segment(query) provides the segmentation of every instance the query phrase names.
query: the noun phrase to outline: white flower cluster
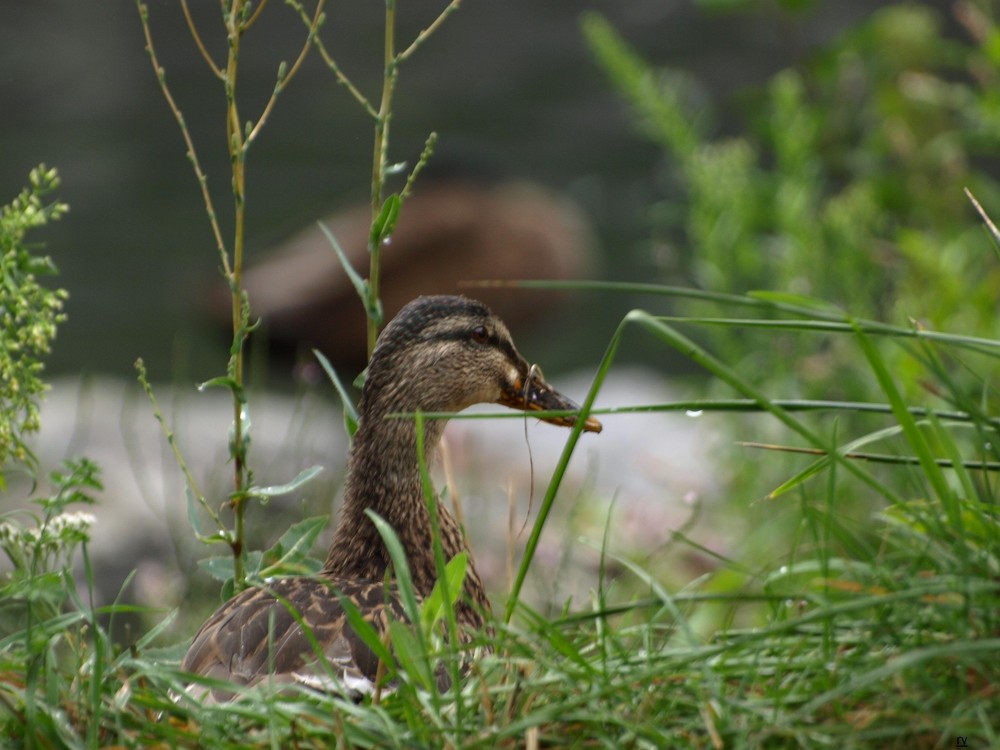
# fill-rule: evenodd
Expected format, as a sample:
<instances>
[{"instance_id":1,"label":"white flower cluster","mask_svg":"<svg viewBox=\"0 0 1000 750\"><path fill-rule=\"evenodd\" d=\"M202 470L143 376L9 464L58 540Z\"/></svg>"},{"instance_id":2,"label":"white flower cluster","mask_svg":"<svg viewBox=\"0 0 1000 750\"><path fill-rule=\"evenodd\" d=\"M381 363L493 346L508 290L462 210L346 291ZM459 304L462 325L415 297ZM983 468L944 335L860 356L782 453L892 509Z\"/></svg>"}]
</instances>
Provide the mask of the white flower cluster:
<instances>
[{"instance_id":1,"label":"white flower cluster","mask_svg":"<svg viewBox=\"0 0 1000 750\"><path fill-rule=\"evenodd\" d=\"M89 530L96 523L96 518L92 513L78 511L58 515L51 519L48 525L49 532L54 536L59 536L65 531L71 531L84 536L89 539Z\"/></svg>"},{"instance_id":2,"label":"white flower cluster","mask_svg":"<svg viewBox=\"0 0 1000 750\"><path fill-rule=\"evenodd\" d=\"M13 523L8 522L0 523L0 546L4 546L15 541L26 545L40 542L54 546L68 537L74 541L89 541L89 530L96 523L96 518L93 514L85 512L70 512L57 515L50 519L48 523L38 528L23 528Z\"/></svg>"}]
</instances>

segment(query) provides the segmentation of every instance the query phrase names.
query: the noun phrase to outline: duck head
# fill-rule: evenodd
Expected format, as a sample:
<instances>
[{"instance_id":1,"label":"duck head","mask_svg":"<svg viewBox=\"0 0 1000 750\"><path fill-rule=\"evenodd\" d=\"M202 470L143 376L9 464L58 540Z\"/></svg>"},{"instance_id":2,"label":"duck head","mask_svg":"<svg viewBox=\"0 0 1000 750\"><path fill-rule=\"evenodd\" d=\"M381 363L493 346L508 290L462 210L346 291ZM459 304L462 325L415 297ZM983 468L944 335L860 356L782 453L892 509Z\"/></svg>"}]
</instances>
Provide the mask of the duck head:
<instances>
[{"instance_id":1,"label":"duck head","mask_svg":"<svg viewBox=\"0 0 1000 750\"><path fill-rule=\"evenodd\" d=\"M425 296L408 303L383 330L372 356L360 406L362 415L369 411L388 413L420 410L428 412L457 412L478 403L496 403L524 412L578 411L578 405L551 387L545 380L539 368L531 366L517 350L505 324L482 303L462 296ZM578 418L571 415L539 418L563 426L573 426ZM596 418L588 417L582 429L599 433L603 427Z\"/></svg>"}]
</instances>

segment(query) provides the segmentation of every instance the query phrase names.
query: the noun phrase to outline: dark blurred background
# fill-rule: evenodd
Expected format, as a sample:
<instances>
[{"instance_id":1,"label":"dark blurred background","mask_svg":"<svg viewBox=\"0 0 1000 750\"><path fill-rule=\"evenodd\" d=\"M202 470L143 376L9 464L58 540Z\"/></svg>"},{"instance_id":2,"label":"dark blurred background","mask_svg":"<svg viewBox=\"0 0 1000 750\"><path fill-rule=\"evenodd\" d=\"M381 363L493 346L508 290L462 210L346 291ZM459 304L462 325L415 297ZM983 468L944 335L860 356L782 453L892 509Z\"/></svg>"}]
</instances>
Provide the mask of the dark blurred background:
<instances>
[{"instance_id":1,"label":"dark blurred background","mask_svg":"<svg viewBox=\"0 0 1000 750\"><path fill-rule=\"evenodd\" d=\"M204 207L181 138L150 67L136 5L128 0L94 3L54 0L30 3L4 1L0 8L0 197L6 203L26 182L28 170L41 161L59 168L64 182L58 197L71 204L71 214L41 234L71 296L49 368L51 374L86 372L131 377L134 358L144 356L154 379L205 379L223 370L227 351L223 334L206 323L205 290L223 285ZM591 58L579 33L580 12L597 8L653 64L684 69L713 97L725 101L733 93L762 83L885 4L871 0L830 0L808 3L738 3L655 0L602 1L468 0L401 70L393 119L391 160L414 162L429 131L438 131L441 163L461 162L539 183L576 202L596 228L600 260L591 273L602 278L669 281L652 264L645 232L650 204L663 197L664 166L660 150L636 135L627 111ZM370 120L313 53L281 99L248 160L248 262L254 263L292 234L337 209L368 200L372 139ZM187 32L179 2L150 0L150 25L169 85L188 121L226 233L231 225L228 164L222 132L224 97ZM520 343L528 355L559 330L555 346L545 345L546 361L566 366L597 360L617 320L637 300L590 295L583 304L561 309ZM295 57L305 35L301 20L285 5L273 1L245 39L238 92L243 119L256 118L273 86L277 64ZM371 2L329 2L322 37L343 68L370 99L378 99L384 5ZM402 46L433 19L445 2L400 2L397 37ZM216 2L191 2L205 42L219 61L225 52ZM717 128L726 132L725 105Z\"/></svg>"}]
</instances>

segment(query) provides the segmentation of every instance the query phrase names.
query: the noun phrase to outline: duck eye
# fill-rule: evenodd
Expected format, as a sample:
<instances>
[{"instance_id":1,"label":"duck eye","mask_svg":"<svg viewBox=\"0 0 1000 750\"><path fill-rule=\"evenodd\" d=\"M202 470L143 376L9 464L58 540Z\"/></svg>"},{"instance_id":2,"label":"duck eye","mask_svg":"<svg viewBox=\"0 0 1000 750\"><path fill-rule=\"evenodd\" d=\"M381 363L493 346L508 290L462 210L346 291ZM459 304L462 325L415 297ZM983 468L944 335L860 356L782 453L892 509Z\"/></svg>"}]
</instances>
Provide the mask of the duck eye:
<instances>
[{"instance_id":1,"label":"duck eye","mask_svg":"<svg viewBox=\"0 0 1000 750\"><path fill-rule=\"evenodd\" d=\"M478 326L472 329L471 336L472 340L480 344L488 342L489 336L487 329L483 326Z\"/></svg>"}]
</instances>

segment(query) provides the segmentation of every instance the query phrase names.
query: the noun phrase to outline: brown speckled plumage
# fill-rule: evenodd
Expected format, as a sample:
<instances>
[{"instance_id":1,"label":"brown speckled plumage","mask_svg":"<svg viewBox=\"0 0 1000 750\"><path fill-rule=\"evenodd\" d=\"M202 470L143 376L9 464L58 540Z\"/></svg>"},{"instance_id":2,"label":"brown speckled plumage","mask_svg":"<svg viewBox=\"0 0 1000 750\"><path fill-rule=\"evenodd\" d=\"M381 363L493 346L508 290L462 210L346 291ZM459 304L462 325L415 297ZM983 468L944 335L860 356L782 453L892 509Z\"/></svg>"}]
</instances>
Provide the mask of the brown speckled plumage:
<instances>
[{"instance_id":1,"label":"brown speckled plumage","mask_svg":"<svg viewBox=\"0 0 1000 750\"><path fill-rule=\"evenodd\" d=\"M537 376L529 377L529 366L514 347L505 325L482 304L463 297L421 297L407 305L381 334L371 361L359 408L359 427L348 457L348 478L339 521L324 568L318 578L293 577L243 591L219 608L199 630L181 665L185 671L251 686L271 674L273 680L329 687L327 677L332 670L342 689L358 690L358 684L375 679L377 659L348 626L339 597L348 597L381 633L388 617L404 617L397 599L387 593L383 582L389 554L365 510L369 508L391 524L405 549L417 595L428 596L436 579L428 511L423 497L416 447L415 421L387 416L396 413L458 411L477 403L495 402L526 411L575 409L574 405ZM457 612L460 624L468 628L479 628L490 605L471 558ZM438 517L446 559L468 548L459 525L443 505L438 504ZM425 443L429 462L444 429L444 420L425 420ZM320 656L289 609L293 607L310 629L329 667L318 663ZM584 429L599 432L601 423L589 418ZM216 700L231 698L230 691L214 690ZM569 426L573 418L555 418L548 421Z\"/></svg>"}]
</instances>

